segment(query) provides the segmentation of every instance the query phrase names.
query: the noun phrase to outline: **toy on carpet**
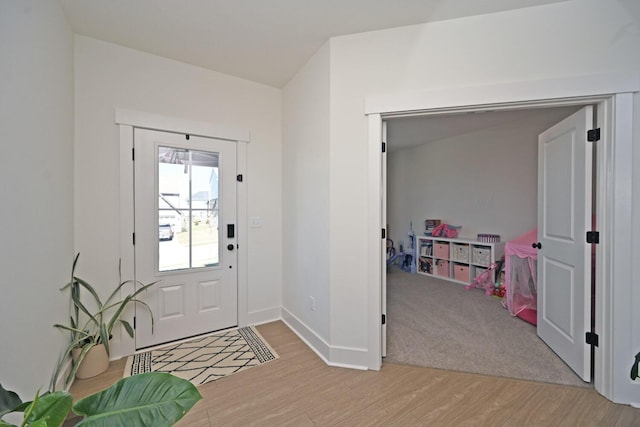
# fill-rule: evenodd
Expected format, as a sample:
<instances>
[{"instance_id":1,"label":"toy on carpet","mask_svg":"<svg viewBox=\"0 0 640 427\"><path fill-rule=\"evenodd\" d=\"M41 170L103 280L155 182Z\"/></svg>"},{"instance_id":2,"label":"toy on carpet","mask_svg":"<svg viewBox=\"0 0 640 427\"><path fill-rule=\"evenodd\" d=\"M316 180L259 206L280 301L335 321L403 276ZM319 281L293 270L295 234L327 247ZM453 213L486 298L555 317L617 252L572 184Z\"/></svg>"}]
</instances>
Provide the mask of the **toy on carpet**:
<instances>
[{"instance_id":1,"label":"toy on carpet","mask_svg":"<svg viewBox=\"0 0 640 427\"><path fill-rule=\"evenodd\" d=\"M497 265L496 263L491 263L484 272L474 278L472 282L468 285L466 287L467 290L474 288L480 288L484 289L487 296L491 295L495 295L496 288L496 284L494 280L494 276Z\"/></svg>"},{"instance_id":2,"label":"toy on carpet","mask_svg":"<svg viewBox=\"0 0 640 427\"><path fill-rule=\"evenodd\" d=\"M393 240L388 238L386 243L387 249L387 267L398 262L396 261L401 260L401 269L407 272L414 273L416 272L416 266L414 261L415 245L415 234L412 228L412 222L410 222L410 227L408 235L409 237L410 247L407 249L404 248L404 242L400 240L398 252L396 249Z\"/></svg>"}]
</instances>

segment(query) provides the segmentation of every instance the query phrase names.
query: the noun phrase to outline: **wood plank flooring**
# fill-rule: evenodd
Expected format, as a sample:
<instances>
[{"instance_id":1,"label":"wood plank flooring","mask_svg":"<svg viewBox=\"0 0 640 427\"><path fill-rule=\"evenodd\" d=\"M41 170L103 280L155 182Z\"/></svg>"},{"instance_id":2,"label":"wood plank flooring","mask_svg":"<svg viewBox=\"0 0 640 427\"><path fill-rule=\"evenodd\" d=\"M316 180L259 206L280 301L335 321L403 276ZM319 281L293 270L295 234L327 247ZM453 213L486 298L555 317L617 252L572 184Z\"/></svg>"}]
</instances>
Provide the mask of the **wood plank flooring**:
<instances>
[{"instance_id":1,"label":"wood plank flooring","mask_svg":"<svg viewBox=\"0 0 640 427\"><path fill-rule=\"evenodd\" d=\"M403 426L640 426L640 409L614 404L590 389L391 364L385 363L379 372L353 370L326 366L283 322L274 322L256 327L279 355L279 359L199 387L203 399L176 425L185 427L234 426L364 426L370 425ZM95 378L76 381L70 391L76 399L105 388L122 377L123 359L112 363L108 371Z\"/></svg>"}]
</instances>

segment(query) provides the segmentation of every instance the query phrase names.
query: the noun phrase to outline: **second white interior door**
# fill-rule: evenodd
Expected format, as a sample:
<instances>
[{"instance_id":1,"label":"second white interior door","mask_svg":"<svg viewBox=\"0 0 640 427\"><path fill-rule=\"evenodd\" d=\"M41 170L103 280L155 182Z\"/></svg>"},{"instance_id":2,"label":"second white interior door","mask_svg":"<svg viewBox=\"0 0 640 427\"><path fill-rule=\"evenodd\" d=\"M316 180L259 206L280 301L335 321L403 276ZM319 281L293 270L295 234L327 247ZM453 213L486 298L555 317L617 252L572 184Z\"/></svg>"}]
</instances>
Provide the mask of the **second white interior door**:
<instances>
[{"instance_id":1,"label":"second white interior door","mask_svg":"<svg viewBox=\"0 0 640 427\"><path fill-rule=\"evenodd\" d=\"M593 111L591 106L587 106L539 135L538 181L538 237L540 246L538 253L537 276L538 280L537 297L537 333L586 383L591 380L590 348L585 342L585 332L589 331L591 315L590 245L586 243L586 232L590 230L592 207L592 152L591 143L587 141L587 130L592 129Z\"/></svg>"}]
</instances>

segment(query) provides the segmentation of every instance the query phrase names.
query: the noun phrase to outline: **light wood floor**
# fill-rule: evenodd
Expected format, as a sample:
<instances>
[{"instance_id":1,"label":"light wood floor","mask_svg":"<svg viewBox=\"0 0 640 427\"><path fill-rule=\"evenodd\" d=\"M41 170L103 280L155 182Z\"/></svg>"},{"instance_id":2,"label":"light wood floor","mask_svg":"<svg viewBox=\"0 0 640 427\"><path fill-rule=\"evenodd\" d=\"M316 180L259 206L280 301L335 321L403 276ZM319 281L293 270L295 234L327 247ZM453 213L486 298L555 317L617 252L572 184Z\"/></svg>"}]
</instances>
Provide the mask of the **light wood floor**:
<instances>
[{"instance_id":1,"label":"light wood floor","mask_svg":"<svg viewBox=\"0 0 640 427\"><path fill-rule=\"evenodd\" d=\"M590 389L390 364L384 364L379 372L329 367L320 359L282 322L274 322L256 327L279 355L279 359L199 387L203 399L177 424L184 427L225 426L353 426L370 425L403 426L640 426L640 409L612 403ZM108 371L96 378L76 381L70 391L76 399L104 388L121 378L125 359L112 363Z\"/></svg>"}]
</instances>

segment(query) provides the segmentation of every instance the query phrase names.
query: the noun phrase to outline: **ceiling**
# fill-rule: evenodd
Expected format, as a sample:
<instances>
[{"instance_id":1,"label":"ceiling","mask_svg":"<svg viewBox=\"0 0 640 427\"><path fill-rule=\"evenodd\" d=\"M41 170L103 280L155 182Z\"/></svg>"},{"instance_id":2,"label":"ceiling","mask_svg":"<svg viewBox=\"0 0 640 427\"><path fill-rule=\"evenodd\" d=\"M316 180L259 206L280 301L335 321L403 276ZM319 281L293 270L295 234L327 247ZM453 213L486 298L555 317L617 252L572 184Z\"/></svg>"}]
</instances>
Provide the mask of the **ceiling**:
<instances>
[{"instance_id":1,"label":"ceiling","mask_svg":"<svg viewBox=\"0 0 640 427\"><path fill-rule=\"evenodd\" d=\"M469 112L408 117L392 118L387 120L387 140L390 153L398 150L415 147L423 144L455 137L490 128L517 122L534 121L539 126L541 132L578 110L582 106L568 106L566 107L542 108L531 108L516 110L508 110Z\"/></svg>"},{"instance_id":2,"label":"ceiling","mask_svg":"<svg viewBox=\"0 0 640 427\"><path fill-rule=\"evenodd\" d=\"M307 60L330 38L335 36L510 10L563 1L557 0L285 0L60 0L70 25L76 33L253 81L280 88L284 86Z\"/></svg>"}]
</instances>

